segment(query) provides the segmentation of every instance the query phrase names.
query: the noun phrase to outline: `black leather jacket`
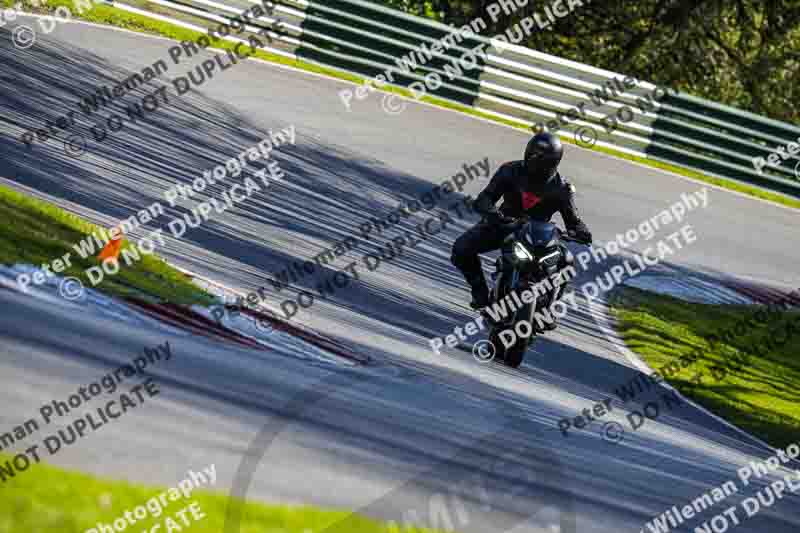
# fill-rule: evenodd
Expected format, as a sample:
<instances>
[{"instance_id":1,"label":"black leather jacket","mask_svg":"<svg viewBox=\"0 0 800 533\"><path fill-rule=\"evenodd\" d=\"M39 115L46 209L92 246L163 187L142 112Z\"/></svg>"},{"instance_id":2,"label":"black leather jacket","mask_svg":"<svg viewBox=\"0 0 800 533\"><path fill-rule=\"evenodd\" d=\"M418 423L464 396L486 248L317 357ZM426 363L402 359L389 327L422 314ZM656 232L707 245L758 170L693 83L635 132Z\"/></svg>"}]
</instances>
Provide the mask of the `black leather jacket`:
<instances>
[{"instance_id":1,"label":"black leather jacket","mask_svg":"<svg viewBox=\"0 0 800 533\"><path fill-rule=\"evenodd\" d=\"M486 217L491 217L491 213L500 214L506 217L518 217L524 214L535 220L548 222L556 212L560 212L568 231L572 231L578 239L591 243L592 237L585 223L581 220L574 202L575 188L557 173L548 180L542 180L534 186L531 185L523 161L512 161L501 166L484 189L478 196L473 205L475 211ZM503 202L499 210L494 206L502 196Z\"/></svg>"}]
</instances>

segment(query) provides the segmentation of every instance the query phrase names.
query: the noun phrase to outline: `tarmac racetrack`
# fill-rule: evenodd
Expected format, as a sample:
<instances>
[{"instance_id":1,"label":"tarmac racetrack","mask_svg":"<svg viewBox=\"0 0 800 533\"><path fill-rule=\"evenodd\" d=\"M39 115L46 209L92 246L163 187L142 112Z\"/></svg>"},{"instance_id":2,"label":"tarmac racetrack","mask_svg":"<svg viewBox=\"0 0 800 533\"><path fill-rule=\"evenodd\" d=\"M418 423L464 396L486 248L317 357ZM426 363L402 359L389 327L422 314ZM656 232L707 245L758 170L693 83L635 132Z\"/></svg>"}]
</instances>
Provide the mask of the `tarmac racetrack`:
<instances>
[{"instance_id":1,"label":"tarmac racetrack","mask_svg":"<svg viewBox=\"0 0 800 533\"><path fill-rule=\"evenodd\" d=\"M291 319L335 338L371 361L363 366L308 360L279 345L266 352L232 346L144 322L132 323L93 313L78 314L67 301L34 299L16 291L0 290L0 427L13 426L151 346L170 341L175 358L152 371L162 390L158 398L53 456L52 463L108 476L168 485L186 472L216 463L218 489L260 500L347 508L387 520L445 524L444 512L458 531L638 532L673 505L681 507L736 476L736 468L772 453L758 442L690 404L663 406L660 416L633 431L625 415L643 406L613 402L611 414L563 436L557 423L595 405L640 373L609 330L603 305L583 306L562 320L559 330L538 341L519 370L477 363L467 350L449 349L434 355L427 342L475 318L466 310L467 290L449 260L452 241L476 220L447 209L466 194L476 195L487 181L482 174L429 212L451 214L452 224L371 271L362 259L432 215L418 213L364 240L334 262L280 291L265 291L273 307L304 290L317 294L317 285L354 261L360 277ZM526 134L432 107L411 104L400 114L385 114L376 94L346 110L336 93L348 84L265 64L245 61L219 73L199 88L179 97L169 80L183 75L208 55L175 64L169 60L170 41L80 24L63 24L25 51L13 47L7 29L0 29L0 145L2 182L43 196L107 227L160 200L174 184L186 184L283 128L295 127L296 141L272 152L287 177L177 239L169 237L158 253L184 268L243 291L272 286L267 278L298 260L307 261L382 216L487 157L493 173L502 162L519 157ZM689 222L698 238L659 267L678 276L738 277L783 288L800 286L795 212L710 187L708 208L691 211L659 239ZM563 172L577 186L579 207L597 240L605 243L704 185L568 145ZM129 77L162 57L170 68L161 78L170 101L98 142L88 128L97 123L80 115L74 129L26 148L20 135L76 108L78 96ZM799 529L798 495L788 495L736 527L743 533L790 533ZM778 478L774 476L729 497L673 531L690 531ZM160 86L156 81L114 101L117 114ZM187 211L173 208L134 234L141 237ZM670 391L652 389L640 401L660 400ZM73 135L84 135L86 152L79 156L64 146L83 146ZM111 116L110 106L92 116ZM230 179L213 190L228 190Z\"/></svg>"}]
</instances>

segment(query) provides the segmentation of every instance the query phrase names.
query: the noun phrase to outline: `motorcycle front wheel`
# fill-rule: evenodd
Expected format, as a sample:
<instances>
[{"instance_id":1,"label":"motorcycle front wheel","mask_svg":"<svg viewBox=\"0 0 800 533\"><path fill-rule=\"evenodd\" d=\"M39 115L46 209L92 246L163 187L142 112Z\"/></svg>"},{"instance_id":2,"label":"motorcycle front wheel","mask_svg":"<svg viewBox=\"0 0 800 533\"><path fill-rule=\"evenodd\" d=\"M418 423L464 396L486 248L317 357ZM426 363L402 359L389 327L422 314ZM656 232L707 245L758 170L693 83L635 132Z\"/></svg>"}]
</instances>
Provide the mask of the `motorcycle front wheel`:
<instances>
[{"instance_id":1,"label":"motorcycle front wheel","mask_svg":"<svg viewBox=\"0 0 800 533\"><path fill-rule=\"evenodd\" d=\"M496 352L496 357L500 359L506 365L513 368L517 368L523 361L525 352L531 344L535 336L531 322L533 315L533 304L526 304L515 312L513 320L510 324L500 325L493 328L489 337L490 342L494 345ZM517 330L524 332L529 328L517 328L515 327L519 322L524 320L530 324L531 334L527 337L522 337L517 334ZM513 343L506 347L501 338L500 333L505 330L513 332ZM506 334L507 339L511 334Z\"/></svg>"}]
</instances>

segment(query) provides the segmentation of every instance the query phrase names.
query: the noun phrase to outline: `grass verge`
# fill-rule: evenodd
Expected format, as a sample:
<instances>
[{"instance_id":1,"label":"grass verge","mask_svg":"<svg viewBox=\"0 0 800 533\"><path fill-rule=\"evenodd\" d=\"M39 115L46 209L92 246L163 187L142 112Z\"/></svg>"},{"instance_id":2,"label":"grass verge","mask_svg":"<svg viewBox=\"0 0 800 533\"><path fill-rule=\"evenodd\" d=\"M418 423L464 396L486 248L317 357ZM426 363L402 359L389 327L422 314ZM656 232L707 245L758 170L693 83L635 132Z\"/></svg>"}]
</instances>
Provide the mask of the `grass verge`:
<instances>
[{"instance_id":1,"label":"grass verge","mask_svg":"<svg viewBox=\"0 0 800 533\"><path fill-rule=\"evenodd\" d=\"M157 35L180 41L185 40L193 41L203 34L168 23L106 5L99 4L79 15L76 10L72 9L74 17L96 23L111 25L135 31ZM606 147L595 146L590 149L620 158L667 171L788 207L800 209L800 199L795 198L736 181L708 176L702 173L667 163L656 161L622 152ZM347 81L358 83L364 82L365 78L341 70L258 50L254 57ZM467 106L425 95L421 101L530 132L529 127L521 123L480 112ZM72 1L64 0L48 0L46 10L53 11L60 6L73 7ZM405 89L385 85L381 90L413 98L412 93ZM146 10L169 15L169 11L157 5L146 3ZM219 40L214 47L233 50L235 43ZM29 10L43 13L43 9L35 8L27 0L21 3ZM10 6L17 2L14 0L0 0L1 5ZM565 139L568 143L577 144L569 139Z\"/></svg>"},{"instance_id":2,"label":"grass verge","mask_svg":"<svg viewBox=\"0 0 800 533\"><path fill-rule=\"evenodd\" d=\"M683 394L739 427L777 447L784 448L789 444L800 442L800 362L797 358L800 348L800 310L776 311L767 315L769 319L755 320L755 306L737 305L717 305L690 303L667 296L627 287L615 292L611 299L612 310L617 319L622 337L630 348L644 359L650 366ZM673 365L671 371L664 368L684 356L700 352L699 358L689 364Z\"/></svg>"},{"instance_id":3,"label":"grass verge","mask_svg":"<svg viewBox=\"0 0 800 533\"><path fill-rule=\"evenodd\" d=\"M71 265L58 275L65 277L75 277L81 280L85 287L93 287L85 271L88 267L101 265L94 257L81 258L73 246L99 228L51 204L0 185L0 220L5 221L0 226L0 264L26 263L36 265L49 264L69 252ZM168 301L179 304L193 304L210 305L214 299L195 285L182 274L154 255L141 255L142 259L128 266L120 259L120 272L114 276L107 276L94 288L108 294L118 296L136 296ZM123 249L133 247L125 239Z\"/></svg>"},{"instance_id":4,"label":"grass verge","mask_svg":"<svg viewBox=\"0 0 800 533\"><path fill-rule=\"evenodd\" d=\"M124 482L101 479L82 473L62 469L39 463L4 482L0 481L0 532L20 532L77 533L96 527L98 523L110 525L127 511L131 511L163 493L165 488L147 487ZM306 531L333 533L394 533L411 530L379 522L344 511L332 511L310 506L271 505L253 502L242 502L240 533L299 533ZM220 533L223 529L229 499L226 495L205 491L192 492L189 498L172 501L166 498L167 505L159 517L151 517L159 511L148 512L148 517L128 526L129 531L151 531L155 524L161 524L159 531L167 531L167 518L171 518L180 528L172 527L169 531L200 533ZM204 518L194 520L190 511L184 514L191 524L187 526L176 513L192 503L197 503ZM11 456L0 453L0 463L4 466ZM433 530L415 528L413 533L434 533Z\"/></svg>"}]
</instances>

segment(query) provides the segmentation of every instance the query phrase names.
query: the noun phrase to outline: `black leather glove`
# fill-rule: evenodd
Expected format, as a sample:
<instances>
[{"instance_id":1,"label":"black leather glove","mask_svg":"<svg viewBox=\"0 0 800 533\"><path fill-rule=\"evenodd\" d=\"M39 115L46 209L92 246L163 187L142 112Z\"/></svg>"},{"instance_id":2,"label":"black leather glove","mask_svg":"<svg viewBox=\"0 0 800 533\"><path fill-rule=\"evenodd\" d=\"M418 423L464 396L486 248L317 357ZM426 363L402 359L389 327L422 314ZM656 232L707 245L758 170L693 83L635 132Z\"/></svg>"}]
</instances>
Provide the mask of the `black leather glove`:
<instances>
[{"instance_id":1,"label":"black leather glove","mask_svg":"<svg viewBox=\"0 0 800 533\"><path fill-rule=\"evenodd\" d=\"M579 232L572 230L568 230L567 235L569 239L573 240L582 244L589 245L592 243L592 235L588 232L583 231Z\"/></svg>"},{"instance_id":2,"label":"black leather glove","mask_svg":"<svg viewBox=\"0 0 800 533\"><path fill-rule=\"evenodd\" d=\"M504 216L500 211L496 210L491 210L485 217L487 223L495 226L499 225L503 225L511 223L515 219Z\"/></svg>"}]
</instances>

